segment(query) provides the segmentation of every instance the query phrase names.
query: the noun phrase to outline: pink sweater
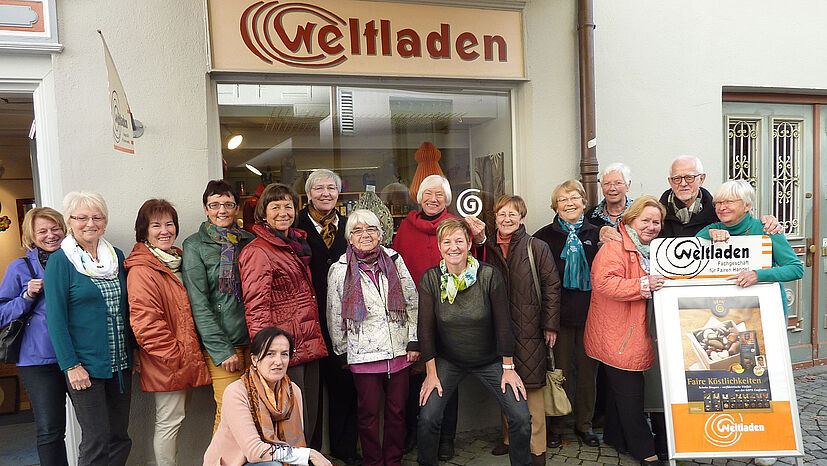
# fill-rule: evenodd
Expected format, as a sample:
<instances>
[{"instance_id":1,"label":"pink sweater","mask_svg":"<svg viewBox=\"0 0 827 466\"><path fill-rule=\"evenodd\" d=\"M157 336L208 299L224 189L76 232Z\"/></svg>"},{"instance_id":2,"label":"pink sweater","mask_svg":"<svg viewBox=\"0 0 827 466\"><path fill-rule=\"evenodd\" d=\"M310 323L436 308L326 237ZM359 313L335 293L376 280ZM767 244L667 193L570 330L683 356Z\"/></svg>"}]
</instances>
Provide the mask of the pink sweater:
<instances>
[{"instance_id":1,"label":"pink sweater","mask_svg":"<svg viewBox=\"0 0 827 466\"><path fill-rule=\"evenodd\" d=\"M239 379L229 385L223 394L223 398L220 423L204 456L204 466L242 466L247 463L256 463L268 461L280 461L287 464L308 465L310 449L301 447L275 449L271 455L272 446L262 441L257 431L250 413L246 389L243 379ZM301 392L296 383L291 384L298 402L295 407L295 413L301 414L303 409Z\"/></svg>"}]
</instances>

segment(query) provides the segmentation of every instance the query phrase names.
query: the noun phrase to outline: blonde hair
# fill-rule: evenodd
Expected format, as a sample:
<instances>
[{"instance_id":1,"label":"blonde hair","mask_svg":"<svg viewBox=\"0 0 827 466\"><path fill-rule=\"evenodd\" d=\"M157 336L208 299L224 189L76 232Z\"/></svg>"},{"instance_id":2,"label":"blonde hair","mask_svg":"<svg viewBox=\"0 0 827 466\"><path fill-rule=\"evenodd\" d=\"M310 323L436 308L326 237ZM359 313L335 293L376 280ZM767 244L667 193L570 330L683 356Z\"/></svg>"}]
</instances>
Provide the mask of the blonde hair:
<instances>
[{"instance_id":1,"label":"blonde hair","mask_svg":"<svg viewBox=\"0 0 827 466\"><path fill-rule=\"evenodd\" d=\"M565 192L577 191L583 199L584 205L586 196L585 189L581 182L575 179L569 179L557 186L552 193L551 208L556 211L557 209L559 195Z\"/></svg>"},{"instance_id":2,"label":"blonde hair","mask_svg":"<svg viewBox=\"0 0 827 466\"><path fill-rule=\"evenodd\" d=\"M64 218L68 220L69 217L73 215L76 210L80 208L85 207L100 211L104 219L106 224L108 224L108 209L105 201L99 193L80 191L74 191L67 193L63 200Z\"/></svg>"},{"instance_id":3,"label":"blonde hair","mask_svg":"<svg viewBox=\"0 0 827 466\"><path fill-rule=\"evenodd\" d=\"M34 225L36 218L42 218L50 220L57 224L62 230L65 236L67 232L67 227L62 215L57 211L49 207L36 207L25 214L22 224L22 245L28 250L33 250L35 238Z\"/></svg>"},{"instance_id":4,"label":"blonde hair","mask_svg":"<svg viewBox=\"0 0 827 466\"><path fill-rule=\"evenodd\" d=\"M662 204L660 203L658 199L651 195L643 195L634 200L629 206L623 214L622 220L625 225L630 225L636 218L642 214L643 210L647 207L655 207L659 209L661 216L661 222L665 218L666 210Z\"/></svg>"},{"instance_id":5,"label":"blonde hair","mask_svg":"<svg viewBox=\"0 0 827 466\"><path fill-rule=\"evenodd\" d=\"M454 217L448 217L439 222L436 230L438 242L441 242L447 236L458 230L461 230L470 244L472 236L470 228L464 221Z\"/></svg>"}]
</instances>

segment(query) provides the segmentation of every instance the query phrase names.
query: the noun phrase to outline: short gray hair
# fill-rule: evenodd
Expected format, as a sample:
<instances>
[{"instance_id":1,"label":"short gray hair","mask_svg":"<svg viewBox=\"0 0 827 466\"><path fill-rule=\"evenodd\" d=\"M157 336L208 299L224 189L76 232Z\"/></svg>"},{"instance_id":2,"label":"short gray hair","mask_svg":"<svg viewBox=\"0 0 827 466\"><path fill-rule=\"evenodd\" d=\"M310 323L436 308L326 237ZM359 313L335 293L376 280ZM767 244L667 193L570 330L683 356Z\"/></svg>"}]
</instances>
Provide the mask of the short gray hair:
<instances>
[{"instance_id":1,"label":"short gray hair","mask_svg":"<svg viewBox=\"0 0 827 466\"><path fill-rule=\"evenodd\" d=\"M756 193L754 188L749 182L742 180L731 180L722 184L715 193L714 197L714 201L730 199L741 199L746 205L753 206L755 201Z\"/></svg>"},{"instance_id":2,"label":"short gray hair","mask_svg":"<svg viewBox=\"0 0 827 466\"><path fill-rule=\"evenodd\" d=\"M600 173L599 178L602 181L605 176L611 173L615 172L619 173L622 177L626 185L629 185L631 181L631 172L630 168L626 165L619 162L608 164Z\"/></svg>"},{"instance_id":3,"label":"short gray hair","mask_svg":"<svg viewBox=\"0 0 827 466\"><path fill-rule=\"evenodd\" d=\"M105 223L108 224L108 209L105 201L100 193L81 191L75 191L67 193L63 200L63 214L68 224L69 217L73 215L75 211L80 208L85 207L99 211L105 219Z\"/></svg>"},{"instance_id":4,"label":"short gray hair","mask_svg":"<svg viewBox=\"0 0 827 466\"><path fill-rule=\"evenodd\" d=\"M689 162L693 162L695 168L699 174L705 174L703 164L700 158L694 156L686 155L682 155L684 156L679 156L674 159L670 165L670 177L672 174L672 166L675 162L684 161Z\"/></svg>"},{"instance_id":5,"label":"short gray hair","mask_svg":"<svg viewBox=\"0 0 827 466\"><path fill-rule=\"evenodd\" d=\"M380 242L383 236L383 232L381 224L376 214L369 210L365 209L354 209L348 217L345 229L345 236L349 239L353 228L359 223L362 223L368 226L376 227L378 230Z\"/></svg>"},{"instance_id":6,"label":"short gray hair","mask_svg":"<svg viewBox=\"0 0 827 466\"><path fill-rule=\"evenodd\" d=\"M332 179L336 185L339 192L342 192L342 181L340 176L331 170L325 169L315 169L308 177L305 184L305 192L309 194L313 186L326 179Z\"/></svg>"},{"instance_id":7,"label":"short gray hair","mask_svg":"<svg viewBox=\"0 0 827 466\"><path fill-rule=\"evenodd\" d=\"M441 188L444 191L446 199L446 204L450 204L452 200L452 193L449 181L445 177L435 174L424 178L419 187L417 194L417 204L421 204L425 189L431 189L437 187Z\"/></svg>"}]
</instances>

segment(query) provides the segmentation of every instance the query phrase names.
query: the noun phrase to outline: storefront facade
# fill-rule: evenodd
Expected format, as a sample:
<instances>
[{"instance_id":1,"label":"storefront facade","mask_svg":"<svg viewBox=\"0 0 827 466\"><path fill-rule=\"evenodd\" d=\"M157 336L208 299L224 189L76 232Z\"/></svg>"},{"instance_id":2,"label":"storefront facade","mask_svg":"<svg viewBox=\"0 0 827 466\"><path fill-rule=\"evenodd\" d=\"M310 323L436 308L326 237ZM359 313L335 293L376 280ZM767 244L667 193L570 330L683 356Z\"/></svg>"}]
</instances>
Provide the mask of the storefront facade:
<instances>
[{"instance_id":1,"label":"storefront facade","mask_svg":"<svg viewBox=\"0 0 827 466\"><path fill-rule=\"evenodd\" d=\"M38 152L36 197L45 205L60 207L64 193L75 190L101 191L112 212L106 238L126 252L132 248L134 216L143 201L156 196L171 200L179 211L182 241L204 219L200 196L207 180L223 177L223 160L227 161L228 177L252 194L260 180L244 167L247 162L263 172L265 181L287 181L300 189L310 168L338 169L347 183L342 201L354 199L368 184L404 193L417 169L416 151L428 140L441 152L440 166L453 183L455 195L478 186L522 195L528 204L527 230L532 232L551 221L550 191L563 180L580 177L580 134L578 100L577 2L558 0L456 0L309 2L303 11L277 10L270 2L185 0L177 2L60 2L56 10L54 50L21 52L0 48L0 88L23 87L34 96ZM797 187L789 192L798 202L784 220L800 226L789 235L805 262L809 237L819 252L803 281L790 287L798 305L789 333L795 361L812 363L826 356L823 313L817 296L826 296L821 238L827 237L827 215L820 215L825 193L818 161L824 139L824 113L816 96L802 102L791 94L824 95L827 63L817 59L827 52L817 19L826 7L817 1L788 2L781 14L768 2L694 2L690 4L594 1L596 151L602 165L623 160L633 171L632 196L663 193L671 159L684 153L702 157L708 175L705 186L712 191L728 176L736 154L727 151L728 120L762 120L762 165L756 179L761 195L774 191L772 117L800 122L801 151ZM103 48L96 28L105 35L135 116L147 127L130 156L113 150ZM133 397L133 460L140 463L151 459L152 402L136 388ZM196 409L186 420L180 448L186 452L203 452L209 437L209 410ZM462 408L460 429L499 424L496 413ZM790 96L775 103L755 94L745 101L730 93L757 91ZM227 150L227 139L242 130L248 131L239 149ZM196 390L191 406L209 406L212 393ZM768 196L759 207L762 214L783 212ZM484 394L467 396L468 403L484 402Z\"/></svg>"}]
</instances>

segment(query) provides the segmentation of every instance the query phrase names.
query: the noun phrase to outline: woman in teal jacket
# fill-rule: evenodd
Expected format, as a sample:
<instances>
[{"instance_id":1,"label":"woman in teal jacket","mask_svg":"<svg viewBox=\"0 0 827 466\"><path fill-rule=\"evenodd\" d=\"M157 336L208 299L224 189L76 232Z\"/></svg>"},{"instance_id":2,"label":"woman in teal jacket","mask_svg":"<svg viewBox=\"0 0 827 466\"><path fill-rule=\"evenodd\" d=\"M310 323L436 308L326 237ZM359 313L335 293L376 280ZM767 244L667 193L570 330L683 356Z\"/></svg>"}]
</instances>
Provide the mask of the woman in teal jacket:
<instances>
[{"instance_id":1,"label":"woman in teal jacket","mask_svg":"<svg viewBox=\"0 0 827 466\"><path fill-rule=\"evenodd\" d=\"M59 249L52 254L47 263L44 281L48 332L52 341L60 368L66 373L69 394L82 432L78 465L125 465L132 445L127 430L129 419L131 391L131 371L135 345L129 322L124 254L103 238L107 222L108 210L102 197L98 193L70 192L64 199L64 213L70 233L64 238Z\"/></svg>"},{"instance_id":2,"label":"woman in teal jacket","mask_svg":"<svg viewBox=\"0 0 827 466\"><path fill-rule=\"evenodd\" d=\"M755 199L755 190L748 182L741 180L732 180L723 184L714 195L713 205L720 222L713 223L698 232L697 236L717 242L726 241L732 236L755 235L765 235L764 228L760 220L749 214ZM738 286L747 287L759 282L779 282L785 314L787 314L788 306L782 282L794 281L802 278L804 273L803 265L783 234L769 235L772 243L772 268L744 271L730 278Z\"/></svg>"}]
</instances>

